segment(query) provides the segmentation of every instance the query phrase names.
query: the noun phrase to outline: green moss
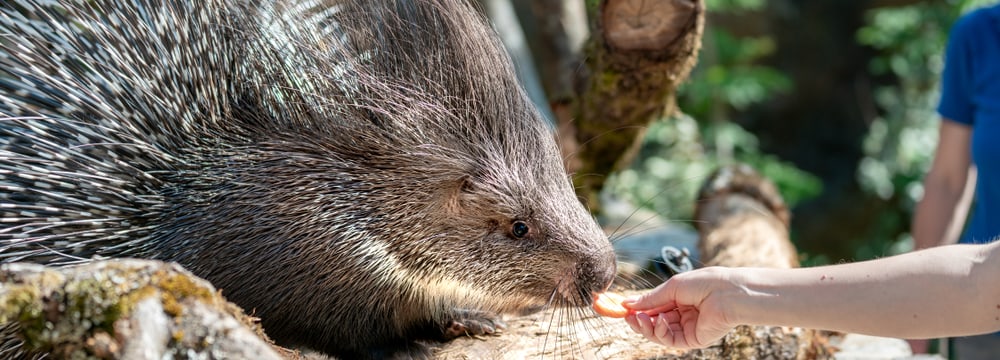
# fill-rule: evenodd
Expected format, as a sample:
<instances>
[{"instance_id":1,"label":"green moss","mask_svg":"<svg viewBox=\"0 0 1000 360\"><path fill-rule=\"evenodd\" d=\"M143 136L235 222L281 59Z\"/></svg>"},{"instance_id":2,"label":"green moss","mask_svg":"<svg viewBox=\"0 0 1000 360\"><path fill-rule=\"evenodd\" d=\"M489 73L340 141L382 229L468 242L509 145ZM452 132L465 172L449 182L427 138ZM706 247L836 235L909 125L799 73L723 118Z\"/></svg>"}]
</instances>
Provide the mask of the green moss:
<instances>
[{"instance_id":1,"label":"green moss","mask_svg":"<svg viewBox=\"0 0 1000 360\"><path fill-rule=\"evenodd\" d=\"M151 282L161 290L162 301L165 312L175 317L180 316L183 311L180 301L186 298L191 297L201 300L206 303L213 304L217 302L213 292L197 283L188 276L181 274L163 271L154 272Z\"/></svg>"},{"instance_id":2,"label":"green moss","mask_svg":"<svg viewBox=\"0 0 1000 360\"><path fill-rule=\"evenodd\" d=\"M603 0L585 0L585 4L589 17L593 18L595 13L596 15L597 13L600 5Z\"/></svg>"},{"instance_id":3,"label":"green moss","mask_svg":"<svg viewBox=\"0 0 1000 360\"><path fill-rule=\"evenodd\" d=\"M155 295L157 291L155 287L147 285L137 289L133 290L121 297L120 301L115 305L115 312L119 315L131 313L137 303L145 299Z\"/></svg>"},{"instance_id":4,"label":"green moss","mask_svg":"<svg viewBox=\"0 0 1000 360\"><path fill-rule=\"evenodd\" d=\"M185 310L183 305L185 301L193 300L212 306L223 306L223 310L233 313L253 328L255 324L237 308L224 302L220 294L205 286L203 282L187 274L154 267L136 266L129 264L109 264L80 273L75 278L67 279L57 271L45 271L25 276L21 282L5 285L0 295L0 321L17 323L20 328L20 335L25 341L27 350L49 353L58 358L90 358L105 356L93 352L101 350L87 344L96 336L114 339L114 324L123 317L132 314L138 303L152 297L161 302L165 313L179 321ZM175 343L182 342L186 334L181 331L176 331L170 335Z\"/></svg>"},{"instance_id":5,"label":"green moss","mask_svg":"<svg viewBox=\"0 0 1000 360\"><path fill-rule=\"evenodd\" d=\"M617 89L621 78L621 74L617 72L609 70L604 70L597 79L599 79L598 86L600 91L612 90Z\"/></svg>"},{"instance_id":6,"label":"green moss","mask_svg":"<svg viewBox=\"0 0 1000 360\"><path fill-rule=\"evenodd\" d=\"M0 322L7 323L14 322L18 323L24 333L31 336L26 336L26 345L30 347L37 347L41 344L37 341L37 335L43 332L46 328L46 322L43 314L44 308L40 300L41 296L39 287L28 284L22 285L8 286L0 301Z\"/></svg>"},{"instance_id":7,"label":"green moss","mask_svg":"<svg viewBox=\"0 0 1000 360\"><path fill-rule=\"evenodd\" d=\"M119 310L116 291L113 284L105 279L82 279L67 283L65 293L68 297L67 306L63 317L74 323L78 323L82 326L76 328L89 333L95 329L103 329L109 333L113 333L113 323L123 314Z\"/></svg>"},{"instance_id":8,"label":"green moss","mask_svg":"<svg viewBox=\"0 0 1000 360\"><path fill-rule=\"evenodd\" d=\"M171 334L172 340L172 341L176 343L180 343L184 338L184 331L182 330L176 330Z\"/></svg>"}]
</instances>

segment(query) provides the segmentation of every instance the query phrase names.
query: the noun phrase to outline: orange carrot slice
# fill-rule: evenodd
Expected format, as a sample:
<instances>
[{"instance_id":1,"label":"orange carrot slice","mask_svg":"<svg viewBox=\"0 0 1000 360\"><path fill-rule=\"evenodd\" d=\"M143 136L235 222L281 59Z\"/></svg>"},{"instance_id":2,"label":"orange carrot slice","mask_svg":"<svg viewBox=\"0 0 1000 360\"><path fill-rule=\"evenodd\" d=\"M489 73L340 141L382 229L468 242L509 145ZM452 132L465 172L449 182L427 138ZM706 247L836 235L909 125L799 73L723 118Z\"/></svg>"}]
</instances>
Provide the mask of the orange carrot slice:
<instances>
[{"instance_id":1,"label":"orange carrot slice","mask_svg":"<svg viewBox=\"0 0 1000 360\"><path fill-rule=\"evenodd\" d=\"M619 294L613 293L601 293L596 295L593 304L593 308L598 314L606 317L619 318L624 318L628 314L628 310L622 306L622 301L624 301L625 297Z\"/></svg>"}]
</instances>

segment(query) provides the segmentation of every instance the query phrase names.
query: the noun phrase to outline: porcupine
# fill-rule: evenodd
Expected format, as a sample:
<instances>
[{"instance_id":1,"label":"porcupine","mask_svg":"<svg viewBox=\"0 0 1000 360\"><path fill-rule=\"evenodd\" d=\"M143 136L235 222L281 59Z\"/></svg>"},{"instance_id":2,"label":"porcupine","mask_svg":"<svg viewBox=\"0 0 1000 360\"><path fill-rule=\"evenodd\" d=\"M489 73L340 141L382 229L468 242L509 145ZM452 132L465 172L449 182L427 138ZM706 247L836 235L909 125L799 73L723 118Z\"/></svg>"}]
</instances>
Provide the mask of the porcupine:
<instances>
[{"instance_id":1,"label":"porcupine","mask_svg":"<svg viewBox=\"0 0 1000 360\"><path fill-rule=\"evenodd\" d=\"M66 264L102 257L137 257L175 261L217 285L230 300L259 315L267 333L280 344L305 346L348 357L380 357L410 348L419 339L446 340L460 335L493 333L502 313L529 313L548 306L586 305L614 278L615 260L609 241L576 197L551 132L520 89L505 52L479 12L462 0L295 1L289 0L133 0L120 2L77 0L25 0L0 4L0 260Z\"/></svg>"}]
</instances>

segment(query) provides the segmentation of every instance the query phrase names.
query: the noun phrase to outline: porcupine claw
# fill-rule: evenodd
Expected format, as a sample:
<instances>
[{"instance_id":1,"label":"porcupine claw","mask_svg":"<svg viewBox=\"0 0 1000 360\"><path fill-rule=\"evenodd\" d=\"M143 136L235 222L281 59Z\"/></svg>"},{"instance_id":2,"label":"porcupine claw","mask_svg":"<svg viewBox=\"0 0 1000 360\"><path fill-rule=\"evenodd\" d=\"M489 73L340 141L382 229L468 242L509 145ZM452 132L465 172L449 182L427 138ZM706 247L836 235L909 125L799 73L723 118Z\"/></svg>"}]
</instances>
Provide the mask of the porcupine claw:
<instances>
[{"instance_id":1,"label":"porcupine claw","mask_svg":"<svg viewBox=\"0 0 1000 360\"><path fill-rule=\"evenodd\" d=\"M506 325L499 316L491 312L463 309L455 309L455 317L449 320L443 330L443 339L449 340L464 336L471 336L475 337L479 336L496 334L506 329Z\"/></svg>"}]
</instances>

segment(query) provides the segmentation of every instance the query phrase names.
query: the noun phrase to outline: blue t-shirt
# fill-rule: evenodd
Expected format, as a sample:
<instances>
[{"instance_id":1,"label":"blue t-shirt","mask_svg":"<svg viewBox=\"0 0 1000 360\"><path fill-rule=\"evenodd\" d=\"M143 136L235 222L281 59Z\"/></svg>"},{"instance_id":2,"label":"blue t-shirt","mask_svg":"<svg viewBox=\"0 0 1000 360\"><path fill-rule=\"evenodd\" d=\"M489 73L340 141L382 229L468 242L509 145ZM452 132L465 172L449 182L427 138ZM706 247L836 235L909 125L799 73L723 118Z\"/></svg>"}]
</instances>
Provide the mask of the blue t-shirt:
<instances>
[{"instance_id":1,"label":"blue t-shirt","mask_svg":"<svg viewBox=\"0 0 1000 360\"><path fill-rule=\"evenodd\" d=\"M961 239L960 243L982 243L992 241L1000 235L1000 4L970 12L958 20L952 28L947 47L941 85L941 98L938 111L943 117L972 127L971 151L972 161L976 166L978 173L971 219Z\"/></svg>"}]
</instances>

